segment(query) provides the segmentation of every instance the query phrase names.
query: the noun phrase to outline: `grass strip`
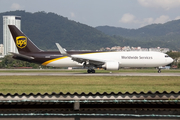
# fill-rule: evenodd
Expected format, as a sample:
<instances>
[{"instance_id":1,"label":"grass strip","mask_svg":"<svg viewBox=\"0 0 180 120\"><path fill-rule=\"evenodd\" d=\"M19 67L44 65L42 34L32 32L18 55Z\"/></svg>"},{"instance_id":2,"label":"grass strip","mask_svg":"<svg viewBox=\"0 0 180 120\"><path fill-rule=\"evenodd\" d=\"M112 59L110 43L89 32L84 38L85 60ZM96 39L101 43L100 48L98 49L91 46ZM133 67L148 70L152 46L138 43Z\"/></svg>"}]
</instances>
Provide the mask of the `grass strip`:
<instances>
[{"instance_id":1,"label":"grass strip","mask_svg":"<svg viewBox=\"0 0 180 120\"><path fill-rule=\"evenodd\" d=\"M108 93L113 92L117 93L118 92L135 92L133 91L139 92L143 91L144 92L153 91L151 92L159 91L161 92L166 91L168 92L173 91L177 92L180 91L180 77L172 76L174 77L168 76L154 76L146 77L120 76L86 76L88 77L80 76L75 76L77 77L71 76L0 76L0 93L13 93L11 94L17 93L21 94L22 93L50 93L54 92L58 93L60 92L67 93L67 92L74 93L74 92L81 93L83 92L87 93L91 92L94 93L99 92L101 93L106 92Z\"/></svg>"}]
</instances>

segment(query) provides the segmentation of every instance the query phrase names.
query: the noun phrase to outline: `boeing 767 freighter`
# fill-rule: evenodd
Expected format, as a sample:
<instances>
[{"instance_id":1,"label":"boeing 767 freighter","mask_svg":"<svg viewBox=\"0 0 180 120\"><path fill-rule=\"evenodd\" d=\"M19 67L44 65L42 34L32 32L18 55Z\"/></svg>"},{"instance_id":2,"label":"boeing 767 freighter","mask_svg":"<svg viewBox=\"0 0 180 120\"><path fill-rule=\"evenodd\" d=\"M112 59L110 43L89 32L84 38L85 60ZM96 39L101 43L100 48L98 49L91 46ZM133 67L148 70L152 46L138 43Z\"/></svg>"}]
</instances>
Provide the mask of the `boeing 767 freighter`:
<instances>
[{"instance_id":1,"label":"boeing 767 freighter","mask_svg":"<svg viewBox=\"0 0 180 120\"><path fill-rule=\"evenodd\" d=\"M156 67L158 68L158 72L161 72L161 67L169 64L173 62L173 59L166 54L158 52L111 52L83 51L65 51L57 42L56 44L59 50L60 51L44 51L40 49L22 32L15 26L13 25L8 25L9 28L17 48L19 53L14 53L10 52L13 54L13 58L30 62L41 64L45 66L62 67L81 67L88 68L87 72L90 73L95 73L94 67L95 68L103 68L106 70L119 70L120 67Z\"/></svg>"}]
</instances>

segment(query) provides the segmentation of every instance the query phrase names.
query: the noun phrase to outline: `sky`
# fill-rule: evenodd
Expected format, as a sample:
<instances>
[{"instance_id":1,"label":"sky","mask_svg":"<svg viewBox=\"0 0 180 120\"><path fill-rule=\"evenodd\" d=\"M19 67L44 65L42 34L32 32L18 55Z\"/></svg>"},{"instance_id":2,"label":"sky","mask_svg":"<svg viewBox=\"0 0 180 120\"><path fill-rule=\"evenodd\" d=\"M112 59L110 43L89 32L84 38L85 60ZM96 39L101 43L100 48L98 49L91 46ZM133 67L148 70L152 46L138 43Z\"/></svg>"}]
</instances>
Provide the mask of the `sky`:
<instances>
[{"instance_id":1,"label":"sky","mask_svg":"<svg viewBox=\"0 0 180 120\"><path fill-rule=\"evenodd\" d=\"M47 12L52 12L72 20L94 27L101 26L106 26L104 25L110 26L126 28L135 29L140 28L147 25L156 23L156 24L160 23L162 24L169 21L176 20L180 19L180 0L0 0L0 13L9 11L20 10L24 10L27 12L33 12L31 13L43 11Z\"/></svg>"}]
</instances>

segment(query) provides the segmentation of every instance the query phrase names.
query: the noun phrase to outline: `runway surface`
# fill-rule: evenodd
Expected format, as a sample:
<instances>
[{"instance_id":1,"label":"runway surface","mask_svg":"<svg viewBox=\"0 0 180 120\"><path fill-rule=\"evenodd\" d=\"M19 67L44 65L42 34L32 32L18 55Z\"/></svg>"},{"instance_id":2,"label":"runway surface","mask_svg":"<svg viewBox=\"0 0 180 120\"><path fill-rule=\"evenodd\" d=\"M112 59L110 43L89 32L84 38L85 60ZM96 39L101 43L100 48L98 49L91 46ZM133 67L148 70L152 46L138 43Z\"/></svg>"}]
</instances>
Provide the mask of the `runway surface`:
<instances>
[{"instance_id":1,"label":"runway surface","mask_svg":"<svg viewBox=\"0 0 180 120\"><path fill-rule=\"evenodd\" d=\"M0 72L0 76L180 76L180 73L92 73L94 74L90 73L92 74L84 73L74 73L70 72L72 73L58 72L54 73L50 72L29 72L25 73L27 72L19 73L14 73L2 72L1 74Z\"/></svg>"}]
</instances>

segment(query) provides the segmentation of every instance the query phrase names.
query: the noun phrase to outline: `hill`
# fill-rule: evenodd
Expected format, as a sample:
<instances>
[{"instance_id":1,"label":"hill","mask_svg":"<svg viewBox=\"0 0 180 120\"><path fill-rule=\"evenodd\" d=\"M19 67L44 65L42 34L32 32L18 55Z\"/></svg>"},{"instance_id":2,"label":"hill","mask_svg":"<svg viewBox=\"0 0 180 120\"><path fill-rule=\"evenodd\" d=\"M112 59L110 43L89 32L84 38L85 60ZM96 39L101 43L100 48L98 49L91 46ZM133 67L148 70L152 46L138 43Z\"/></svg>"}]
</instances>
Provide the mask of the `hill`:
<instances>
[{"instance_id":1,"label":"hill","mask_svg":"<svg viewBox=\"0 0 180 120\"><path fill-rule=\"evenodd\" d=\"M97 29L108 35L112 36L116 36L116 37L120 36L134 41L138 41L139 46L148 47L155 47L159 46L162 47L166 47L170 48L174 50L180 50L180 45L179 47L180 41L180 20L173 20L175 21L171 21L164 24L154 24L150 25L137 29L126 29L117 27L103 26L96 27L96 29Z\"/></svg>"},{"instance_id":2,"label":"hill","mask_svg":"<svg viewBox=\"0 0 180 120\"><path fill-rule=\"evenodd\" d=\"M169 48L173 50L180 50L179 43L180 45L180 20L173 21L162 24L156 24L150 25L137 29L128 29L115 27L105 26L101 26L94 28L84 24L70 20L69 19L54 13L38 12L33 13L22 11L12 11L8 12L0 13L0 44L3 43L3 21L2 16L7 15L14 15L21 16L21 30L39 47L44 50L57 50L55 43L57 42L61 44L65 48L68 50L94 50L99 49L103 47L122 46L132 46L137 47L135 46L148 47L146 48L153 47L165 47Z\"/></svg>"},{"instance_id":3,"label":"hill","mask_svg":"<svg viewBox=\"0 0 180 120\"><path fill-rule=\"evenodd\" d=\"M2 16L7 15L14 15L21 16L21 30L39 47L44 50L57 50L57 48L55 44L57 42L61 44L62 46L68 50L74 50L74 49L78 50L87 49L85 50L90 49L94 50L99 49L102 47L109 47L121 44L115 39L105 34L94 28L68 19L62 16L52 13L41 12L31 13L23 11L12 11L8 12L0 13L0 43L2 43L3 37L3 32L2 34L3 28L3 21Z\"/></svg>"}]
</instances>

